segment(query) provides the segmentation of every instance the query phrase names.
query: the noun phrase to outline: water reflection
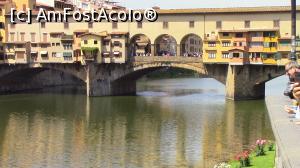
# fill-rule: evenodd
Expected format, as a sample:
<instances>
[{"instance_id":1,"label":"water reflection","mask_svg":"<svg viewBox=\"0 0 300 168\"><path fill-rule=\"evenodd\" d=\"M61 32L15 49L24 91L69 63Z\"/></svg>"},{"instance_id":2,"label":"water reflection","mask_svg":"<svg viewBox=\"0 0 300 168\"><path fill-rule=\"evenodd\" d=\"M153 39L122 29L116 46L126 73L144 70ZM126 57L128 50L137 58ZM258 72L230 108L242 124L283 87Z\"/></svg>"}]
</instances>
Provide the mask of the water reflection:
<instances>
[{"instance_id":1,"label":"water reflection","mask_svg":"<svg viewBox=\"0 0 300 168\"><path fill-rule=\"evenodd\" d=\"M251 144L259 137L272 138L271 130L264 102L260 101L240 102L224 101L224 86L209 79L179 79L175 80L159 80L140 83L140 91L138 97L111 97L87 98L83 95L72 95L44 94L0 96L0 167L128 167L132 168L139 167L147 167L151 168L160 167L210 167L217 162L233 157L235 153ZM159 92L163 92L167 95L161 96L155 94L156 90L150 90L154 93L144 95L148 90L144 86L150 87L155 84ZM202 88L203 92L195 92L191 94L177 94L181 88L188 91Z\"/></svg>"}]
</instances>

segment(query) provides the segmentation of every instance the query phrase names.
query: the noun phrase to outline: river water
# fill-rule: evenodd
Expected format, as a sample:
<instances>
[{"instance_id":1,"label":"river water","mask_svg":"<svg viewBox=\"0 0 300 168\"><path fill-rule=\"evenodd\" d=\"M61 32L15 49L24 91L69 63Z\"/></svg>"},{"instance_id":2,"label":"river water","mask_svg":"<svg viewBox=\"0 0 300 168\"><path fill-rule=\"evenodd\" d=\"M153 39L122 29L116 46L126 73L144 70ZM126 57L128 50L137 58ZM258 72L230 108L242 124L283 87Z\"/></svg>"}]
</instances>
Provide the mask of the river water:
<instances>
[{"instance_id":1,"label":"river water","mask_svg":"<svg viewBox=\"0 0 300 168\"><path fill-rule=\"evenodd\" d=\"M273 136L264 100L234 102L224 99L225 87L213 79L185 78L167 79L142 81L138 82L138 92L136 96L87 98L85 95L64 93L22 94L0 96L0 167L7 168L11 167L34 168L46 167L53 168L88 168L92 167L115 168L123 167L130 168L162 168L183 167L208 168L219 162L233 158L237 153L253 144L257 138L273 139ZM281 94L286 79L281 77L267 84L267 96Z\"/></svg>"}]
</instances>

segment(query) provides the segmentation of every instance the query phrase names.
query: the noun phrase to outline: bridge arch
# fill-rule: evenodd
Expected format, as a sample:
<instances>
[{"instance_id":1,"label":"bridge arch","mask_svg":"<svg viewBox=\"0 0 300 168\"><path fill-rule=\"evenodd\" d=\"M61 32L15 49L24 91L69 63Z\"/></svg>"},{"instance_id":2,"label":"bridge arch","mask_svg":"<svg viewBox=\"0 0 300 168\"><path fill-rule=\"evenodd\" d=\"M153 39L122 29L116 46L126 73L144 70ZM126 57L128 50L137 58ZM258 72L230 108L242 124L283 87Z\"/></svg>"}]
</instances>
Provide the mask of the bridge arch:
<instances>
[{"instance_id":1,"label":"bridge arch","mask_svg":"<svg viewBox=\"0 0 300 168\"><path fill-rule=\"evenodd\" d=\"M0 92L4 93L7 92L23 91L28 90L37 89L49 86L70 85L78 85L83 86L86 84L85 80L85 76L81 76L79 71L74 70L72 71L64 65L60 65L60 68L52 65L48 65L36 67L31 67L27 65L12 65L8 66L2 65L0 68L1 73L0 74Z\"/></svg>"},{"instance_id":2,"label":"bridge arch","mask_svg":"<svg viewBox=\"0 0 300 168\"><path fill-rule=\"evenodd\" d=\"M200 57L202 55L203 51L202 52L203 46L203 41L201 37L193 33L191 33L186 35L181 39L180 44L180 54L181 56L185 56Z\"/></svg>"},{"instance_id":3,"label":"bridge arch","mask_svg":"<svg viewBox=\"0 0 300 168\"><path fill-rule=\"evenodd\" d=\"M120 81L135 81L147 74L164 68L177 68L182 69L191 70L200 75L204 77L208 77L213 78L219 82L225 85L226 83L226 78L222 75L217 72L214 72L209 69L202 63L191 63L171 62L148 62L150 63L145 63L137 64L131 68L126 70L126 69L117 77L112 80L112 82L116 83L117 82L123 83Z\"/></svg>"},{"instance_id":4,"label":"bridge arch","mask_svg":"<svg viewBox=\"0 0 300 168\"><path fill-rule=\"evenodd\" d=\"M133 57L134 56L149 56L151 53L151 41L149 37L144 34L137 34L133 36L132 36L130 40L129 47L129 56Z\"/></svg>"},{"instance_id":5,"label":"bridge arch","mask_svg":"<svg viewBox=\"0 0 300 168\"><path fill-rule=\"evenodd\" d=\"M177 43L176 39L172 36L168 34L162 34L156 38L154 42L155 48L154 56L174 56L178 55L177 50Z\"/></svg>"}]
</instances>

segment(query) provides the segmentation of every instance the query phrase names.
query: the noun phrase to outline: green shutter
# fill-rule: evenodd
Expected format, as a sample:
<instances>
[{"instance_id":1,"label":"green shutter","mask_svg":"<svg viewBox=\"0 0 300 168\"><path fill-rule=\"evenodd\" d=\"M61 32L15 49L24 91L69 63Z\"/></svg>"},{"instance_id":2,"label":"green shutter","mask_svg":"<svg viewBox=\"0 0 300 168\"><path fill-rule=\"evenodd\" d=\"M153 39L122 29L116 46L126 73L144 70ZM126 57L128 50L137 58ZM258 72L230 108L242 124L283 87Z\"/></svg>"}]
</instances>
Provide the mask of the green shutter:
<instances>
[{"instance_id":1,"label":"green shutter","mask_svg":"<svg viewBox=\"0 0 300 168\"><path fill-rule=\"evenodd\" d=\"M72 52L63 52L63 57L72 57Z\"/></svg>"}]
</instances>

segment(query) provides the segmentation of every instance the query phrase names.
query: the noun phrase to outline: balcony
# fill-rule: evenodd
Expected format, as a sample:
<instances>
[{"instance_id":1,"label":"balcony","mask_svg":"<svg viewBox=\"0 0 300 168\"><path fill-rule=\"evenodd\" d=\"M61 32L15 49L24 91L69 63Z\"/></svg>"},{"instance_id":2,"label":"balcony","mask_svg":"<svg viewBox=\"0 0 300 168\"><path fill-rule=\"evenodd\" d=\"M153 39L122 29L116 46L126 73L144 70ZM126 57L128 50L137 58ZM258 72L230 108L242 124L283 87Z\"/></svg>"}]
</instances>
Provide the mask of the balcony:
<instances>
[{"instance_id":1,"label":"balcony","mask_svg":"<svg viewBox=\"0 0 300 168\"><path fill-rule=\"evenodd\" d=\"M261 57L253 57L248 60L250 60L250 64L263 64L263 61Z\"/></svg>"},{"instance_id":2,"label":"balcony","mask_svg":"<svg viewBox=\"0 0 300 168\"><path fill-rule=\"evenodd\" d=\"M227 51L231 50L233 46L222 46L221 48L220 46L220 51L224 52Z\"/></svg>"},{"instance_id":3,"label":"balcony","mask_svg":"<svg viewBox=\"0 0 300 168\"><path fill-rule=\"evenodd\" d=\"M222 40L231 40L232 38L232 36L230 35L227 36L219 35L219 39Z\"/></svg>"},{"instance_id":4,"label":"balcony","mask_svg":"<svg viewBox=\"0 0 300 168\"><path fill-rule=\"evenodd\" d=\"M26 48L24 47L20 48L22 47L18 48L20 47L17 48L16 46L15 51L16 52L26 52Z\"/></svg>"},{"instance_id":5,"label":"balcony","mask_svg":"<svg viewBox=\"0 0 300 168\"><path fill-rule=\"evenodd\" d=\"M15 52L15 48L13 47L5 47L5 53L14 53Z\"/></svg>"},{"instance_id":6,"label":"balcony","mask_svg":"<svg viewBox=\"0 0 300 168\"><path fill-rule=\"evenodd\" d=\"M246 46L232 46L230 50L238 50L247 51L248 49L248 47Z\"/></svg>"},{"instance_id":7,"label":"balcony","mask_svg":"<svg viewBox=\"0 0 300 168\"><path fill-rule=\"evenodd\" d=\"M206 46L205 49L207 51L213 51L217 50L217 47L215 46Z\"/></svg>"},{"instance_id":8,"label":"balcony","mask_svg":"<svg viewBox=\"0 0 300 168\"><path fill-rule=\"evenodd\" d=\"M214 36L216 35L212 36L206 37L203 39L206 41L217 41L218 40L218 36Z\"/></svg>"},{"instance_id":9,"label":"balcony","mask_svg":"<svg viewBox=\"0 0 300 168\"><path fill-rule=\"evenodd\" d=\"M70 42L74 41L73 36L74 35L64 35L61 39L62 42L67 41L65 42L69 42L72 41Z\"/></svg>"},{"instance_id":10,"label":"balcony","mask_svg":"<svg viewBox=\"0 0 300 168\"><path fill-rule=\"evenodd\" d=\"M270 53L277 52L277 48L275 47L264 47L263 52L270 52L268 53L272 52Z\"/></svg>"},{"instance_id":11,"label":"balcony","mask_svg":"<svg viewBox=\"0 0 300 168\"><path fill-rule=\"evenodd\" d=\"M250 37L250 41L255 42L263 42L264 41L264 37L260 36L262 37Z\"/></svg>"},{"instance_id":12,"label":"balcony","mask_svg":"<svg viewBox=\"0 0 300 168\"><path fill-rule=\"evenodd\" d=\"M278 47L278 51L291 51L291 46L287 45L279 45Z\"/></svg>"},{"instance_id":13,"label":"balcony","mask_svg":"<svg viewBox=\"0 0 300 168\"><path fill-rule=\"evenodd\" d=\"M250 62L249 58L247 57L241 57L243 58L237 57L233 57L230 59L230 63L228 64L233 65L240 65L249 64Z\"/></svg>"},{"instance_id":14,"label":"balcony","mask_svg":"<svg viewBox=\"0 0 300 168\"><path fill-rule=\"evenodd\" d=\"M94 61L98 55L99 49L98 47L81 47L81 49L83 53L83 55L85 60Z\"/></svg>"},{"instance_id":15,"label":"balcony","mask_svg":"<svg viewBox=\"0 0 300 168\"><path fill-rule=\"evenodd\" d=\"M249 52L263 52L264 48L263 46L253 46L249 47Z\"/></svg>"},{"instance_id":16,"label":"balcony","mask_svg":"<svg viewBox=\"0 0 300 168\"><path fill-rule=\"evenodd\" d=\"M263 60L263 64L270 65L277 65L277 61L273 58L266 58L264 59Z\"/></svg>"},{"instance_id":17,"label":"balcony","mask_svg":"<svg viewBox=\"0 0 300 168\"><path fill-rule=\"evenodd\" d=\"M232 40L234 42L247 42L248 40L248 38L246 37L233 37Z\"/></svg>"},{"instance_id":18,"label":"balcony","mask_svg":"<svg viewBox=\"0 0 300 168\"><path fill-rule=\"evenodd\" d=\"M277 42L278 41L278 37L264 37L264 40L262 41L267 42Z\"/></svg>"}]
</instances>

